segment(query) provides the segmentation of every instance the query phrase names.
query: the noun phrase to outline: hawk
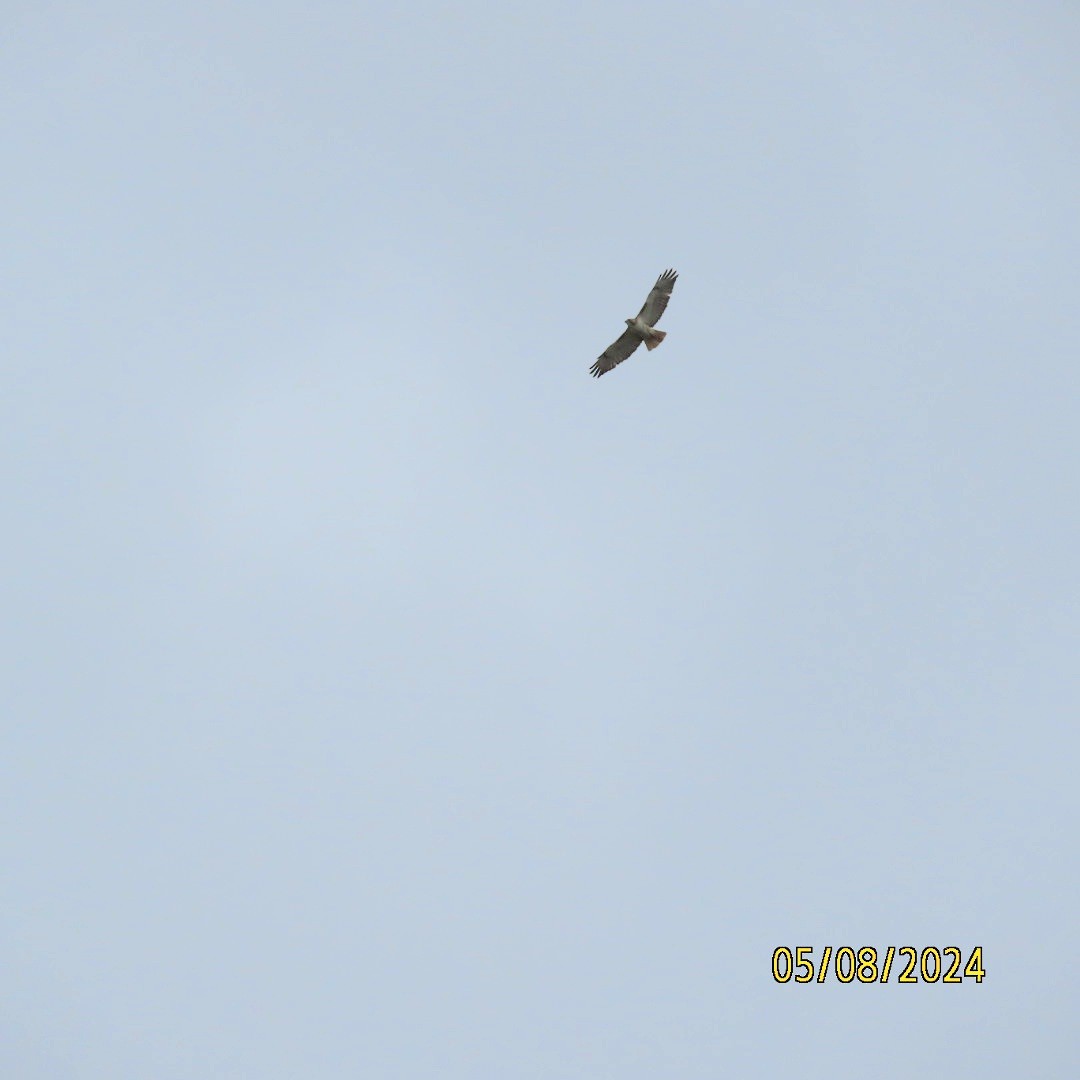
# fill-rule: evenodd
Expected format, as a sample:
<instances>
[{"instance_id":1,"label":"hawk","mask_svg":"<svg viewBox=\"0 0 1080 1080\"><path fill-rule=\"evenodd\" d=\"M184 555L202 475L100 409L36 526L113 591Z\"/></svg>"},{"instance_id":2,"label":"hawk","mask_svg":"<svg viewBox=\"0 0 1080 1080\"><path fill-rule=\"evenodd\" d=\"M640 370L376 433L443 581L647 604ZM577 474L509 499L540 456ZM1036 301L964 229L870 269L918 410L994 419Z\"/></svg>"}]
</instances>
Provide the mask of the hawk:
<instances>
[{"instance_id":1,"label":"hawk","mask_svg":"<svg viewBox=\"0 0 1080 1080\"><path fill-rule=\"evenodd\" d=\"M612 369L631 355L643 341L650 352L666 338L666 332L653 329L667 307L677 276L675 270L669 269L662 273L651 290L637 317L625 319L627 329L600 356L590 369L591 375L598 377Z\"/></svg>"}]
</instances>

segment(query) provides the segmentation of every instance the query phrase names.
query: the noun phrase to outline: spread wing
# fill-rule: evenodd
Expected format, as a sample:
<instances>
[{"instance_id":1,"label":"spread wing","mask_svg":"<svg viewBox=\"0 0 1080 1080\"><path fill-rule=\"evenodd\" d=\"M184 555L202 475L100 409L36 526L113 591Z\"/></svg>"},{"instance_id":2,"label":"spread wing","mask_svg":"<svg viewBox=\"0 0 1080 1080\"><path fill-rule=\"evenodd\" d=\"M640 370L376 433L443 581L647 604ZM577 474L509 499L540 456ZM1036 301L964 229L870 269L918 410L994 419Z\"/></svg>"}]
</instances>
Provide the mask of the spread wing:
<instances>
[{"instance_id":1,"label":"spread wing","mask_svg":"<svg viewBox=\"0 0 1080 1080\"><path fill-rule=\"evenodd\" d=\"M678 275L674 270L668 269L662 273L655 283L637 317L650 326L654 326L666 309Z\"/></svg>"},{"instance_id":2,"label":"spread wing","mask_svg":"<svg viewBox=\"0 0 1080 1080\"><path fill-rule=\"evenodd\" d=\"M604 351L590 369L591 374L598 377L612 369L631 355L641 343L642 338L628 327L621 336Z\"/></svg>"}]
</instances>

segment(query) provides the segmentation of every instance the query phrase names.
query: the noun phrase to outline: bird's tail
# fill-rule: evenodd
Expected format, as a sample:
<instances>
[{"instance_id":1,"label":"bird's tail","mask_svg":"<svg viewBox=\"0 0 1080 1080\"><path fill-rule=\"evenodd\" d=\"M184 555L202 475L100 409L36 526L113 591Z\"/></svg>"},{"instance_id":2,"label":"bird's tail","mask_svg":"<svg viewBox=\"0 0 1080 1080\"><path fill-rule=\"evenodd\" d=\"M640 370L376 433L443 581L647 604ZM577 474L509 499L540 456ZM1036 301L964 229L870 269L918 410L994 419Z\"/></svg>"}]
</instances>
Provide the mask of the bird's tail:
<instances>
[{"instance_id":1,"label":"bird's tail","mask_svg":"<svg viewBox=\"0 0 1080 1080\"><path fill-rule=\"evenodd\" d=\"M652 329L649 336L645 338L645 342L646 348L650 351L654 349L663 341L666 336L666 332Z\"/></svg>"}]
</instances>

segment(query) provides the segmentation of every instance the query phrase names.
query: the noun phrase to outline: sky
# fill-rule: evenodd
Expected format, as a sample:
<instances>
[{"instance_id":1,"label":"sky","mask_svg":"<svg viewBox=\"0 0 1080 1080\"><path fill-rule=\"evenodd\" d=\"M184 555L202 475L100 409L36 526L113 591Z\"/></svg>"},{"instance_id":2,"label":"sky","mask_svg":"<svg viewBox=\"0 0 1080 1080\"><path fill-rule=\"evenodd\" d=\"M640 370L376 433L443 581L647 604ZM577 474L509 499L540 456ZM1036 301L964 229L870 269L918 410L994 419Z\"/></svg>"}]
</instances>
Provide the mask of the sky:
<instances>
[{"instance_id":1,"label":"sky","mask_svg":"<svg viewBox=\"0 0 1080 1080\"><path fill-rule=\"evenodd\" d=\"M1070 2L551 3L10 3L0 44L2 439L3 681L0 1073L19 1080L204 1080L208 1077L512 1080L1074 1076L1080 1063L1077 987L1080 544L1080 10ZM985 979L953 985L774 981L773 950L981 948ZM587 370L667 266L679 271L662 345L595 381Z\"/></svg>"}]
</instances>

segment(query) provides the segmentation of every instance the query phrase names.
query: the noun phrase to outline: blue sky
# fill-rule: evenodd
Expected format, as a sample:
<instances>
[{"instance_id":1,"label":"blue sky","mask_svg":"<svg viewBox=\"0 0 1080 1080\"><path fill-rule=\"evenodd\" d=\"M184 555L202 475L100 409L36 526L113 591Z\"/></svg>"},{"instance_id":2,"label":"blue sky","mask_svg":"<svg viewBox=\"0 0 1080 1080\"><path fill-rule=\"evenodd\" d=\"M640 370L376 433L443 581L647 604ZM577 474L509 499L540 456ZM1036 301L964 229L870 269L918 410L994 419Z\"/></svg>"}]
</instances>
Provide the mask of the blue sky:
<instances>
[{"instance_id":1,"label":"blue sky","mask_svg":"<svg viewBox=\"0 0 1080 1080\"><path fill-rule=\"evenodd\" d=\"M513 1078L1068 1076L1080 1061L1072 940L1080 891L1077 849L1080 313L1080 14L1068 3L548 4L544 6L195 3L11 4L0 52L0 120L4 139L3 446L5 605L3 1075L24 1078L386 1077ZM776 946L983 946L983 985L776 985L769 964ZM680 271L661 347L594 381L586 372L667 265Z\"/></svg>"}]
</instances>

